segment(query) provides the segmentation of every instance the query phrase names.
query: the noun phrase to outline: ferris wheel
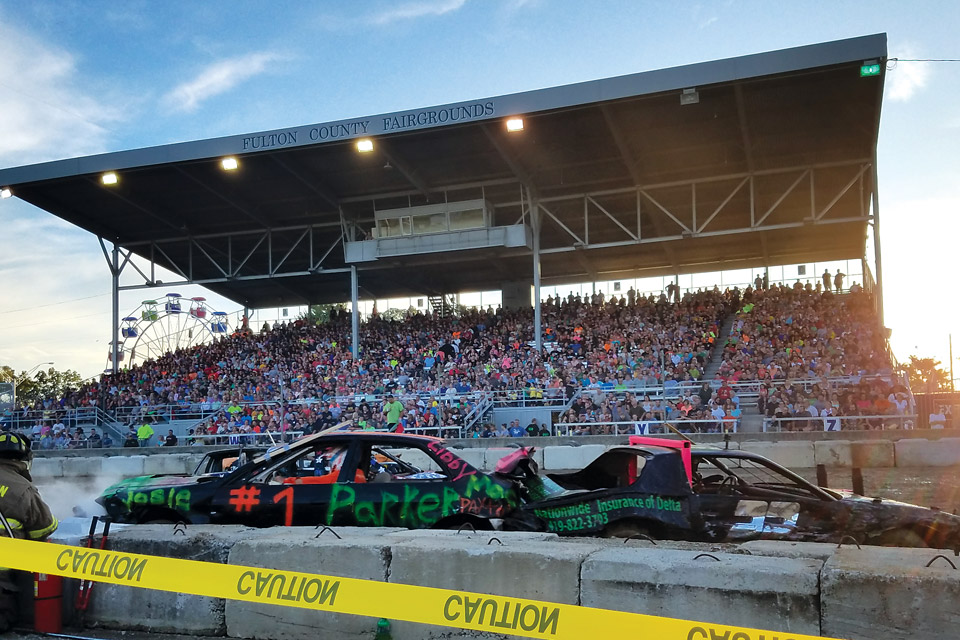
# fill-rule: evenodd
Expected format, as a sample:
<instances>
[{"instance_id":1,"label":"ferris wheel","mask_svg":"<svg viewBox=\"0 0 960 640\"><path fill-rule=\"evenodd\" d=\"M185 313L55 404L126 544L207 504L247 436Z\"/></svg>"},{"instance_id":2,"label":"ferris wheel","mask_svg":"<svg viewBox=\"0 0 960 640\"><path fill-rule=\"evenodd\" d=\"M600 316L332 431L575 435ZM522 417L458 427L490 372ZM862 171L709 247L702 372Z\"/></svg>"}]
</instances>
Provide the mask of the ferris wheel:
<instances>
[{"instance_id":1,"label":"ferris wheel","mask_svg":"<svg viewBox=\"0 0 960 640\"><path fill-rule=\"evenodd\" d=\"M159 300L145 300L129 315L123 318L116 334L120 336L118 359L125 366L133 366L162 356L168 353L210 342L229 333L229 324L226 312L210 310L204 297L184 297L177 293L168 293ZM107 355L108 370L112 364L113 341Z\"/></svg>"}]
</instances>

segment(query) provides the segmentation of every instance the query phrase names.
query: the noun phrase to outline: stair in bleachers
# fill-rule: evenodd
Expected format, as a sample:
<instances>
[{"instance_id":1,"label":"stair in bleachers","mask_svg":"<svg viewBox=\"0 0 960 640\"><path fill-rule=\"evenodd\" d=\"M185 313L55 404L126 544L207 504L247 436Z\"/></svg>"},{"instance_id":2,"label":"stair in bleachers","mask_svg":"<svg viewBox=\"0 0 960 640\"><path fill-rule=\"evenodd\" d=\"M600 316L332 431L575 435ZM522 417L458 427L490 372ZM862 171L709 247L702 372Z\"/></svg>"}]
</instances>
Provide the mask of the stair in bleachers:
<instances>
[{"instance_id":1,"label":"stair in bleachers","mask_svg":"<svg viewBox=\"0 0 960 640\"><path fill-rule=\"evenodd\" d=\"M714 349L710 359L705 367L702 379L708 381L713 379L721 366L723 359L723 349L730 334L736 317L736 311L731 311L724 319L720 327Z\"/></svg>"}]
</instances>

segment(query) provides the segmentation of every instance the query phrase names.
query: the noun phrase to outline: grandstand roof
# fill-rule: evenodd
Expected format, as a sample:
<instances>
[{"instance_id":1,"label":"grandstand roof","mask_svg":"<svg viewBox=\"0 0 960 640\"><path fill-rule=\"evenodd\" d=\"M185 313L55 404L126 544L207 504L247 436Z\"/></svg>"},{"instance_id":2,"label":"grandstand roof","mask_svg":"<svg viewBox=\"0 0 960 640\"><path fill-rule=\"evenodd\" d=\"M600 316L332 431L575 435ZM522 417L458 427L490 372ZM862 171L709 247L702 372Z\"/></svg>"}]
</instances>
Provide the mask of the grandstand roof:
<instances>
[{"instance_id":1,"label":"grandstand roof","mask_svg":"<svg viewBox=\"0 0 960 640\"><path fill-rule=\"evenodd\" d=\"M533 197L541 220L542 282L551 284L863 257L885 72L886 34L868 36L471 101L310 125L98 155L0 170L0 183L16 196L183 276L177 283L157 283L149 269L142 269L142 287L196 282L249 307L341 301L351 297L342 241L358 239L374 226L374 211L448 201L485 199L494 205L493 225L529 224ZM531 250L528 246L426 254L358 263L361 295L378 297L493 289L532 273ZM505 118L523 116L524 131L508 133ZM219 165L224 156L238 157L240 169L227 173ZM369 136L374 142L373 152L360 154L353 143ZM878 76L860 77L864 62L878 62ZM111 170L120 177L116 186L101 185L100 175Z\"/></svg>"}]
</instances>

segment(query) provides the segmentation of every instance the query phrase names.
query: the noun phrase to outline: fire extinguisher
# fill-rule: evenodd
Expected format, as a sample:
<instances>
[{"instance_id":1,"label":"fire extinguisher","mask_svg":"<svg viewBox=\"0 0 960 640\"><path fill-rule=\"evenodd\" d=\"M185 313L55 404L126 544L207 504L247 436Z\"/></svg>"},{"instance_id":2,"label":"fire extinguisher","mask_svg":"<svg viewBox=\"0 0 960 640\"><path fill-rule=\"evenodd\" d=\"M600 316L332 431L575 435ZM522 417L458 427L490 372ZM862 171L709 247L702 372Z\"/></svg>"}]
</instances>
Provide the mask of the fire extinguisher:
<instances>
[{"instance_id":1,"label":"fire extinguisher","mask_svg":"<svg viewBox=\"0 0 960 640\"><path fill-rule=\"evenodd\" d=\"M63 580L60 576L35 572L34 577L34 630L41 633L60 633L62 629Z\"/></svg>"}]
</instances>

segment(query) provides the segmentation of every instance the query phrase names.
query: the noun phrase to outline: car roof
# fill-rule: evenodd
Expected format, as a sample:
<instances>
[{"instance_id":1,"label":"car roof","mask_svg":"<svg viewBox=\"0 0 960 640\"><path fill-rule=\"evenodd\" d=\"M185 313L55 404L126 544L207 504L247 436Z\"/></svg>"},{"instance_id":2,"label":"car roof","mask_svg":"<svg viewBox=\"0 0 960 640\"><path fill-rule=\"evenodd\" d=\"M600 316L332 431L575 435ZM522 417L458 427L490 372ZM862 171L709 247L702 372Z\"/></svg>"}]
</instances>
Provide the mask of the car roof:
<instances>
[{"instance_id":1,"label":"car roof","mask_svg":"<svg viewBox=\"0 0 960 640\"><path fill-rule=\"evenodd\" d=\"M417 442L421 443L438 442L444 442L441 438L416 434L389 432L363 431L325 431L303 437L291 443L282 444L270 447L266 452L254 459L255 464L265 460L269 460L276 455L298 450L310 448L314 442L320 439L340 439L379 442L385 444L401 444L405 442Z\"/></svg>"}]
</instances>

